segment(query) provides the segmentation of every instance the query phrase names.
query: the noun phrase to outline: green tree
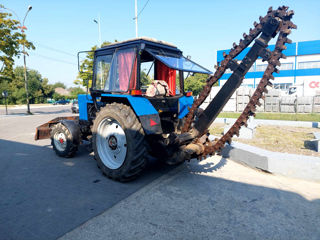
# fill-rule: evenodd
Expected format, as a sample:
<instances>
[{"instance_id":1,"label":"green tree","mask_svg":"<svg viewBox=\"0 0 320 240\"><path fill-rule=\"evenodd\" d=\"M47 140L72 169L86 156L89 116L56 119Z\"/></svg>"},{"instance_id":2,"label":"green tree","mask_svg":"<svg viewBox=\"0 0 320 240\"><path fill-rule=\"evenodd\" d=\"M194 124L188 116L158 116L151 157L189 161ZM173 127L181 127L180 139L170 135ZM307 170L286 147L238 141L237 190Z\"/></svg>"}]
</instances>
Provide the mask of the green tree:
<instances>
[{"instance_id":1,"label":"green tree","mask_svg":"<svg viewBox=\"0 0 320 240\"><path fill-rule=\"evenodd\" d=\"M70 98L70 96L66 96L58 94L59 93L54 92L52 96L53 99L57 101L57 100L68 99Z\"/></svg>"},{"instance_id":2,"label":"green tree","mask_svg":"<svg viewBox=\"0 0 320 240\"><path fill-rule=\"evenodd\" d=\"M28 87L30 103L39 103L46 102L46 98L51 98L54 92L52 85L48 84L48 78L42 78L41 74L37 71L32 69L27 71L28 82L29 88ZM26 102L26 94L24 84L24 68L21 66L19 66L14 69L14 77L12 81L8 82L8 86L7 86L9 94L8 98L10 103L15 104L21 104Z\"/></svg>"},{"instance_id":3,"label":"green tree","mask_svg":"<svg viewBox=\"0 0 320 240\"><path fill-rule=\"evenodd\" d=\"M66 85L64 83L60 82L57 82L53 84L53 88L55 89L56 88L61 88L66 89Z\"/></svg>"},{"instance_id":4,"label":"green tree","mask_svg":"<svg viewBox=\"0 0 320 240\"><path fill-rule=\"evenodd\" d=\"M26 49L35 49L34 45L30 42L26 40L26 35L18 30L20 24L19 21L15 20L11 18L12 14L4 12L0 12L0 82L5 81L9 82L13 77L13 71L14 57L19 57L22 53L19 48L24 45ZM4 5L0 5L0 9L4 9Z\"/></svg>"},{"instance_id":5,"label":"green tree","mask_svg":"<svg viewBox=\"0 0 320 240\"><path fill-rule=\"evenodd\" d=\"M185 91L192 91L194 96L196 96L201 92L203 88L206 83L208 76L209 75L205 74L196 73L196 74L189 76L184 82L184 87Z\"/></svg>"},{"instance_id":6,"label":"green tree","mask_svg":"<svg viewBox=\"0 0 320 240\"><path fill-rule=\"evenodd\" d=\"M92 83L93 73L93 64L94 52L97 48L96 44L95 46L92 47L90 52L87 53L85 58L80 65L80 70L78 74L77 78L74 82L74 84L84 86L86 87L88 82L88 86L91 87ZM103 42L102 47L105 46L107 46L111 44L111 42L105 41L107 42ZM117 42L117 40L114 41Z\"/></svg>"},{"instance_id":7,"label":"green tree","mask_svg":"<svg viewBox=\"0 0 320 240\"><path fill-rule=\"evenodd\" d=\"M42 94L47 98L52 98L54 93L54 89L53 85L52 85L48 83L48 79L47 78L43 78L41 86Z\"/></svg>"},{"instance_id":8,"label":"green tree","mask_svg":"<svg viewBox=\"0 0 320 240\"><path fill-rule=\"evenodd\" d=\"M74 87L69 89L70 91L70 98L75 99L77 99L79 94L84 94L87 92L85 91L79 86L78 87Z\"/></svg>"},{"instance_id":9,"label":"green tree","mask_svg":"<svg viewBox=\"0 0 320 240\"><path fill-rule=\"evenodd\" d=\"M147 73L143 71L140 72L141 86L145 86L149 85L152 81L151 77L146 75L148 74Z\"/></svg>"}]
</instances>

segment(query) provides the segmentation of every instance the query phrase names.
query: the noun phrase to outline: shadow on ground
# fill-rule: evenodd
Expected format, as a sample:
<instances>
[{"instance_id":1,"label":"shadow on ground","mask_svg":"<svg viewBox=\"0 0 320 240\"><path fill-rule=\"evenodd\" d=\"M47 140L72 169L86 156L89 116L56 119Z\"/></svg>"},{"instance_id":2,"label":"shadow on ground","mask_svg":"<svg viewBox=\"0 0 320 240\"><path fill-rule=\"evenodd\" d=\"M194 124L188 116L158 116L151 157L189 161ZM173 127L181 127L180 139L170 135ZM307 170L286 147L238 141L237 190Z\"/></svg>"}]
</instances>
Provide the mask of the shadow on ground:
<instances>
[{"instance_id":1,"label":"shadow on ground","mask_svg":"<svg viewBox=\"0 0 320 240\"><path fill-rule=\"evenodd\" d=\"M71 107L62 109L60 108L53 108L47 107L49 108L38 108L32 109L31 107L31 113L34 114L55 114L68 113L72 114L71 111ZM6 111L1 109L0 112L0 116L5 117L5 116L28 116L27 112L26 114L26 109L8 109L8 115L6 115Z\"/></svg>"},{"instance_id":2,"label":"shadow on ground","mask_svg":"<svg viewBox=\"0 0 320 240\"><path fill-rule=\"evenodd\" d=\"M103 176L97 167L96 162L83 145L75 157L67 159L56 156L50 146L40 146L4 140L0 140L0 150L1 154L0 169L0 239L47 239L55 239L95 216L101 213L168 171L170 168L156 162L149 162L147 169L140 178L135 181L124 184L113 181Z\"/></svg>"},{"instance_id":3,"label":"shadow on ground","mask_svg":"<svg viewBox=\"0 0 320 240\"><path fill-rule=\"evenodd\" d=\"M236 181L231 181L226 178L232 169L224 170L229 172L222 178L200 174L227 168L225 159L221 158L218 163L208 164L199 164L194 160L181 166L158 181L121 202L115 207L86 223L74 231L63 236L60 240L78 240L93 239L98 240L113 239L224 239L250 240L259 239L284 239L291 240L312 239L316 240L320 239L320 199L309 201L300 195L293 192L281 190L275 188L259 186L264 181L272 181L269 177L257 177L257 172L248 169L251 178L255 175L256 185ZM232 168L237 175L237 170L243 171L244 166Z\"/></svg>"}]
</instances>

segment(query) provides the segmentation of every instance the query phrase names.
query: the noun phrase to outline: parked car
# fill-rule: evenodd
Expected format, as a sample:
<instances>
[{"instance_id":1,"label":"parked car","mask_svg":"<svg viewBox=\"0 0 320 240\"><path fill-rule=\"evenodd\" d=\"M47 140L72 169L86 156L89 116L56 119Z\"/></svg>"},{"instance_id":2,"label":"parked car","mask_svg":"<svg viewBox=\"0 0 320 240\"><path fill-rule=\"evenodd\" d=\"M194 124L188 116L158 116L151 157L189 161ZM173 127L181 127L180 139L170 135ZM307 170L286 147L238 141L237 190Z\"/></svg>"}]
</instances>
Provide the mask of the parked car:
<instances>
[{"instance_id":1,"label":"parked car","mask_svg":"<svg viewBox=\"0 0 320 240\"><path fill-rule=\"evenodd\" d=\"M79 108L78 101L77 100L73 101L73 102L71 106L71 109L72 113L79 113Z\"/></svg>"},{"instance_id":2,"label":"parked car","mask_svg":"<svg viewBox=\"0 0 320 240\"><path fill-rule=\"evenodd\" d=\"M63 100L56 101L54 104L55 105L59 104L63 105L68 104L71 102L68 100L63 99Z\"/></svg>"}]
</instances>

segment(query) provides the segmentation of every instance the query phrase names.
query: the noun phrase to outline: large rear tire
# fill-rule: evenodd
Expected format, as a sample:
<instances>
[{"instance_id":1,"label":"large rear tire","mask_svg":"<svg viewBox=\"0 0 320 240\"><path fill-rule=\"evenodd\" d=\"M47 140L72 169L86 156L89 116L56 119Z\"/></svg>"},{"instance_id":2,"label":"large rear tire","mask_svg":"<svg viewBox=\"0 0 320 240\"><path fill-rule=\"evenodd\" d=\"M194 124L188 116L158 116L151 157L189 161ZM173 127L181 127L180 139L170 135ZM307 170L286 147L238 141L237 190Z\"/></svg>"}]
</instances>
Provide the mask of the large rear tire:
<instances>
[{"instance_id":1,"label":"large rear tire","mask_svg":"<svg viewBox=\"0 0 320 240\"><path fill-rule=\"evenodd\" d=\"M127 105L116 103L108 104L98 112L94 121L92 131L93 137L92 142L93 149L97 163L103 174L112 179L123 182L132 180L139 176L145 167L146 165L146 150L144 132L140 123L132 109Z\"/></svg>"}]
</instances>

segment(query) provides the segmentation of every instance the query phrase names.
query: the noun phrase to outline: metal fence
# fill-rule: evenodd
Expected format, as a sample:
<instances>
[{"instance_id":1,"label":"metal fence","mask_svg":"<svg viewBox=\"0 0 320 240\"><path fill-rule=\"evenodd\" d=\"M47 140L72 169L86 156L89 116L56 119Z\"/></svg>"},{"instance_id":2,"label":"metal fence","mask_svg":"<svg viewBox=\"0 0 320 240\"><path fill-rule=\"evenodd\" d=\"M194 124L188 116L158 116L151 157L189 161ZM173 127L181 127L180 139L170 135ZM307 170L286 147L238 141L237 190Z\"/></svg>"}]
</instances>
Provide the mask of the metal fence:
<instances>
[{"instance_id":1,"label":"metal fence","mask_svg":"<svg viewBox=\"0 0 320 240\"><path fill-rule=\"evenodd\" d=\"M269 89L268 93L264 95L264 100L260 99L261 106L259 108L257 105L257 112L271 112L294 113L320 113L320 93L313 97L309 96L302 97L292 96L281 96L281 91L274 89ZM242 112L248 103L250 99L254 92L254 89L248 88L239 88L232 96L229 101L226 105L223 110L225 112ZM212 89L211 93L201 107L205 108L218 92L220 88L217 87Z\"/></svg>"}]
</instances>

